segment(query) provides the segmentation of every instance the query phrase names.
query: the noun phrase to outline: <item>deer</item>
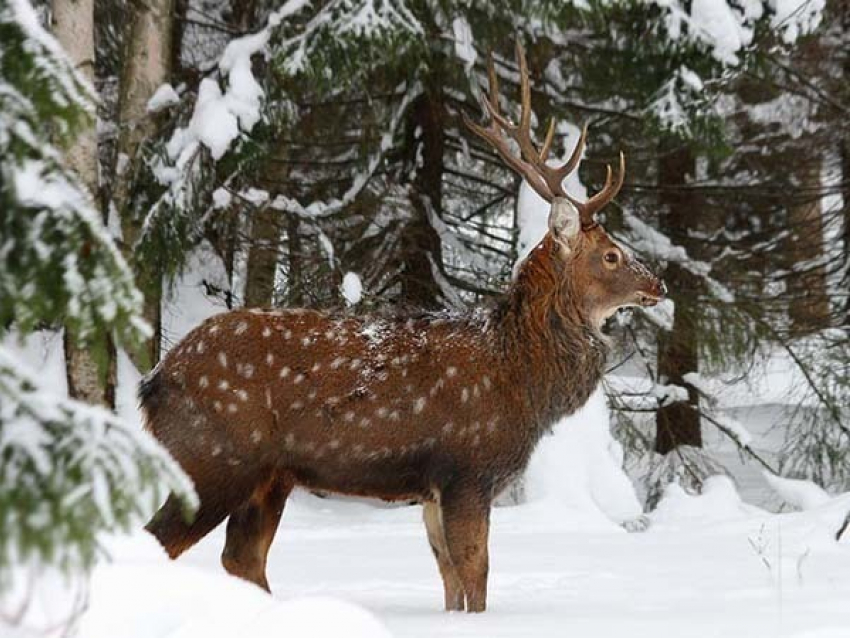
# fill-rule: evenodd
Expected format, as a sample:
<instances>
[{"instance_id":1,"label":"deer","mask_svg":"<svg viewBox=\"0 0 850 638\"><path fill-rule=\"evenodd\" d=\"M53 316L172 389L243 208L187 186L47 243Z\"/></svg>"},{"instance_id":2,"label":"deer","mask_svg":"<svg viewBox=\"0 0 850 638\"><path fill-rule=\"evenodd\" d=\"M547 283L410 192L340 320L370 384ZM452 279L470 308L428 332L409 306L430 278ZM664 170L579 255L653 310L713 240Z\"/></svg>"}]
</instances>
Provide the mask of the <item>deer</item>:
<instances>
[{"instance_id":1,"label":"deer","mask_svg":"<svg viewBox=\"0 0 850 638\"><path fill-rule=\"evenodd\" d=\"M603 189L582 203L567 193L562 182L579 164L587 136L587 126L567 162L557 167L547 162L555 128L553 122L539 150L532 140L529 78L524 52L518 44L521 102L518 124L500 112L497 77L491 55L489 66L488 127L462 117L473 132L494 148L502 160L550 204L547 234L520 265L506 291L493 303L464 312L328 313L303 309L240 309L213 316L194 329L140 382L139 399L146 429L169 451L193 482L200 503L193 517L185 517L181 500L172 493L146 527L174 559L228 518L221 562L226 571L270 591L265 564L288 497L296 487L316 492L422 504L425 530L443 582L446 611L484 612L487 605L489 514L495 497L524 471L536 446L558 421L582 407L599 384L610 345L602 329L607 318L623 307L656 305L667 293L663 282L606 232L594 216L615 197L623 184L625 165L622 153L616 181L609 165Z\"/></svg>"}]
</instances>

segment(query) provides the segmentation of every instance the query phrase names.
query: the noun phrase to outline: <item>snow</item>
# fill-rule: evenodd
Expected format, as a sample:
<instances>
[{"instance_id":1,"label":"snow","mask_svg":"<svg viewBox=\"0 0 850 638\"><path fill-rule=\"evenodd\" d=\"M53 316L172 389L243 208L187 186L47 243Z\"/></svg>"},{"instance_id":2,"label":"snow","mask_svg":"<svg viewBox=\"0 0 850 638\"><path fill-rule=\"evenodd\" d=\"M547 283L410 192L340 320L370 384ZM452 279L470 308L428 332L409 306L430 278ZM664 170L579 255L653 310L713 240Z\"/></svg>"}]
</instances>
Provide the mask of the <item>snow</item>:
<instances>
[{"instance_id":1,"label":"snow","mask_svg":"<svg viewBox=\"0 0 850 638\"><path fill-rule=\"evenodd\" d=\"M455 41L455 54L464 64L467 74L471 71L474 66L477 59L477 53L475 49L473 36L471 28L467 20L462 16L458 16L453 21L452 25Z\"/></svg>"},{"instance_id":2,"label":"snow","mask_svg":"<svg viewBox=\"0 0 850 638\"><path fill-rule=\"evenodd\" d=\"M359 276L353 272L347 272L343 278L341 289L342 294L348 306L353 306L359 303L362 297L363 287Z\"/></svg>"},{"instance_id":3,"label":"snow","mask_svg":"<svg viewBox=\"0 0 850 638\"><path fill-rule=\"evenodd\" d=\"M179 96L171 84L165 83L158 88L151 97L148 102L146 108L149 113L155 113L179 103Z\"/></svg>"},{"instance_id":4,"label":"snow","mask_svg":"<svg viewBox=\"0 0 850 638\"><path fill-rule=\"evenodd\" d=\"M694 0L691 5L691 24L697 28L697 36L709 42L712 46L712 55L721 62L733 65L739 63L736 53L751 43L753 35L753 29L745 25L740 12L725 0Z\"/></svg>"},{"instance_id":5,"label":"snow","mask_svg":"<svg viewBox=\"0 0 850 638\"><path fill-rule=\"evenodd\" d=\"M632 638L746 636L754 638L846 635L850 543L836 543L828 538L850 505L850 495L840 496L812 512L772 515L741 503L728 479L709 480L705 494L691 497L675 486L666 495L647 532L628 534L618 527L576 514L572 519L533 505L497 508L492 517L489 607L483 616L442 612L442 590L417 507L376 508L357 501L329 501L298 492L289 501L268 565L273 597L225 575L218 561L224 535L221 528L175 563L167 563L153 541L143 533L121 540L122 548L113 545L114 562L97 568L90 592L90 608L82 620L80 638L141 638L249 635L313 636L330 624L342 636L410 637L479 636L486 638L571 635L593 638L627 635Z\"/></svg>"},{"instance_id":6,"label":"snow","mask_svg":"<svg viewBox=\"0 0 850 638\"><path fill-rule=\"evenodd\" d=\"M783 499L786 503L803 510L808 510L819 507L830 501L830 496L825 490L813 482L806 480L781 477L766 471L763 474L768 483Z\"/></svg>"},{"instance_id":7,"label":"snow","mask_svg":"<svg viewBox=\"0 0 850 638\"><path fill-rule=\"evenodd\" d=\"M544 438L532 457L526 476L527 499L531 502L542 501L545 508L554 513L561 513L567 520L596 521L604 528L610 528L611 523L621 523L639 516L642 510L632 485L622 468L623 454L621 447L610 435L607 404L602 389L597 389L586 404L575 414L555 425L552 434Z\"/></svg>"},{"instance_id":8,"label":"snow","mask_svg":"<svg viewBox=\"0 0 850 638\"><path fill-rule=\"evenodd\" d=\"M223 638L239 635L261 638L285 635L294 638L337 638L342 635L354 638L388 638L391 634L375 616L361 607L346 601L326 596L301 597L283 601L270 597L255 586L228 576L223 570L215 573L169 560L154 538L141 531L134 536L110 539L112 562L100 568L94 576L90 592L90 610L82 619L79 636L89 638L144 638L167 635L172 638Z\"/></svg>"}]
</instances>

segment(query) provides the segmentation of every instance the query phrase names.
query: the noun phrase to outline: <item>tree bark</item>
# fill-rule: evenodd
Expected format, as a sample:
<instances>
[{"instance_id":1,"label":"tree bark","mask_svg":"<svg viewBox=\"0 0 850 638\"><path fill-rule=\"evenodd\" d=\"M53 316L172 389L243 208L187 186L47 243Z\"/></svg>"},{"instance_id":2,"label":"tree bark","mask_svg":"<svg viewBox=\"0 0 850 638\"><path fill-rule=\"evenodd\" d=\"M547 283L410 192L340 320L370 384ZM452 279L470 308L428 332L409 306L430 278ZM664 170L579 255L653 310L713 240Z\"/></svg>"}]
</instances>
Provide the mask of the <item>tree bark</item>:
<instances>
[{"instance_id":1,"label":"tree bark","mask_svg":"<svg viewBox=\"0 0 850 638\"><path fill-rule=\"evenodd\" d=\"M442 213L442 180L444 169L443 155L445 142L443 129L445 112L440 85L436 82L413 104L408 135L412 156L410 160L414 165L419 162L411 189L412 217L401 231L402 268L401 277L401 293L403 301L422 308L434 308L440 305L441 293L434 269L442 267L441 241L431 222L431 215L440 217Z\"/></svg>"},{"instance_id":2,"label":"tree bark","mask_svg":"<svg viewBox=\"0 0 850 638\"><path fill-rule=\"evenodd\" d=\"M287 241L289 270L288 277L288 305L291 307L302 307L304 304L303 285L303 272L301 251L300 222L299 218L294 214L289 217L287 228Z\"/></svg>"},{"instance_id":3,"label":"tree bark","mask_svg":"<svg viewBox=\"0 0 850 638\"><path fill-rule=\"evenodd\" d=\"M114 348L108 334L99 335L84 345L66 328L63 342L66 361L66 374L70 396L87 402L114 407L115 385L115 365ZM53 33L79 72L93 85L95 52L94 39L94 0L53 0L51 7ZM98 158L97 135L94 119L91 125L81 133L67 150L65 159L69 168L76 172L91 194L98 192Z\"/></svg>"},{"instance_id":4,"label":"tree bark","mask_svg":"<svg viewBox=\"0 0 850 638\"><path fill-rule=\"evenodd\" d=\"M172 43L175 4L174 0L131 1L123 68L121 77L118 119L120 127L118 146L119 167L126 166L125 170L116 176L116 184L113 194L115 206L119 216L128 259L134 265L137 284L145 296L143 315L153 328L153 336L145 342L140 352L128 353L136 366L144 373L159 361L161 342L162 269L156 263L141 263L133 257L132 250L140 236L142 216L138 208L144 205L144 199L135 189L143 158L140 152L143 142L154 134L156 123L154 118L147 110L147 104L159 86L170 80L174 55Z\"/></svg>"},{"instance_id":5,"label":"tree bark","mask_svg":"<svg viewBox=\"0 0 850 638\"><path fill-rule=\"evenodd\" d=\"M821 164L819 155L799 164L797 172L799 200L790 202L788 213L788 226L791 231L785 252L788 258L787 268L791 271L802 268L798 274L790 276L787 281L789 300L788 310L792 335L806 335L829 325L830 312L825 267L807 265L823 256L823 220L821 210Z\"/></svg>"},{"instance_id":6,"label":"tree bark","mask_svg":"<svg viewBox=\"0 0 850 638\"><path fill-rule=\"evenodd\" d=\"M671 263L664 275L675 310L673 327L670 332L662 331L659 336L657 365L660 383L686 386L683 375L699 370L697 304L693 301L700 292L700 281L697 277L676 263ZM694 193L675 187L686 185L688 177L695 175L696 161L689 149L684 148L662 155L659 167L659 179L661 186L661 230L681 243L686 243L686 229L693 223L693 213L697 203ZM701 447L702 441L698 399L695 389L689 387L689 401L682 401L659 407L656 413L656 428L655 451L665 455L681 445Z\"/></svg>"},{"instance_id":7,"label":"tree bark","mask_svg":"<svg viewBox=\"0 0 850 638\"><path fill-rule=\"evenodd\" d=\"M244 306L249 307L270 307L272 303L275 279L277 269L280 239L280 231L278 224L280 213L268 206L264 206L254 212L251 229L251 242L248 254Z\"/></svg>"}]
</instances>

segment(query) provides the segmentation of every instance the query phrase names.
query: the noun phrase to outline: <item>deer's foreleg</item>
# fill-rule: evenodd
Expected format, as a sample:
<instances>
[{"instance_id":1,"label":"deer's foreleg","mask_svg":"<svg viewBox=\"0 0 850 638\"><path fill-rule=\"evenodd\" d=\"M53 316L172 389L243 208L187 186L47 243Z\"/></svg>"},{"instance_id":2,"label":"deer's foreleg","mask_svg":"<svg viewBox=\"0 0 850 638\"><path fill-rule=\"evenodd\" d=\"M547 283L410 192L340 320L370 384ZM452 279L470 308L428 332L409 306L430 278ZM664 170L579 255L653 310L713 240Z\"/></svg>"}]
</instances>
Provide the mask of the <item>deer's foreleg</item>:
<instances>
[{"instance_id":1,"label":"deer's foreleg","mask_svg":"<svg viewBox=\"0 0 850 638\"><path fill-rule=\"evenodd\" d=\"M457 488L444 491L441 502L442 519L445 538L451 559L464 589L466 612L483 612L486 608L488 568L488 547L490 500L483 495L480 490L473 488Z\"/></svg>"},{"instance_id":2,"label":"deer's foreleg","mask_svg":"<svg viewBox=\"0 0 850 638\"><path fill-rule=\"evenodd\" d=\"M425 502L423 512L423 516L430 545L437 562L444 586L445 604L446 611L464 611L464 590L456 569L452 562L445 536L440 505L433 502Z\"/></svg>"}]
</instances>

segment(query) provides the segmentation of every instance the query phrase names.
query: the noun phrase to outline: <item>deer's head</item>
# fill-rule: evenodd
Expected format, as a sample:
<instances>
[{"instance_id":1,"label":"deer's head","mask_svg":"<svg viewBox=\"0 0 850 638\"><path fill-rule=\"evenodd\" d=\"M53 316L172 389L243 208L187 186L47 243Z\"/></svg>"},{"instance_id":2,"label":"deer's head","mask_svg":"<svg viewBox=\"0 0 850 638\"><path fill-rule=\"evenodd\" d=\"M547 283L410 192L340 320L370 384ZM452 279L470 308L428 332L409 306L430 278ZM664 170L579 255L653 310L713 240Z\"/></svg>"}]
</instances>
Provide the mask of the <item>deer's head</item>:
<instances>
[{"instance_id":1,"label":"deer's head","mask_svg":"<svg viewBox=\"0 0 850 638\"><path fill-rule=\"evenodd\" d=\"M578 201L565 191L563 181L578 166L585 144L587 130L586 126L570 158L560 166L550 166L547 161L555 130L553 121L539 150L532 141L530 92L527 67L523 47L518 44L517 49L521 86L521 110L519 123L515 124L501 113L498 100L498 83L492 58L489 64L490 93L485 104L491 120L489 127L478 126L464 115L465 123L496 150L506 164L523 177L536 192L550 204L549 232L536 250L549 250L560 266L560 285L570 288L579 295L583 314L598 327L618 309L631 306L652 306L659 302L666 292L664 284L627 249L611 238L594 216L615 197L622 185L625 172L625 159L621 152L619 170L615 181L610 165L603 189L585 202ZM513 152L508 140L514 141L520 153Z\"/></svg>"}]
</instances>

